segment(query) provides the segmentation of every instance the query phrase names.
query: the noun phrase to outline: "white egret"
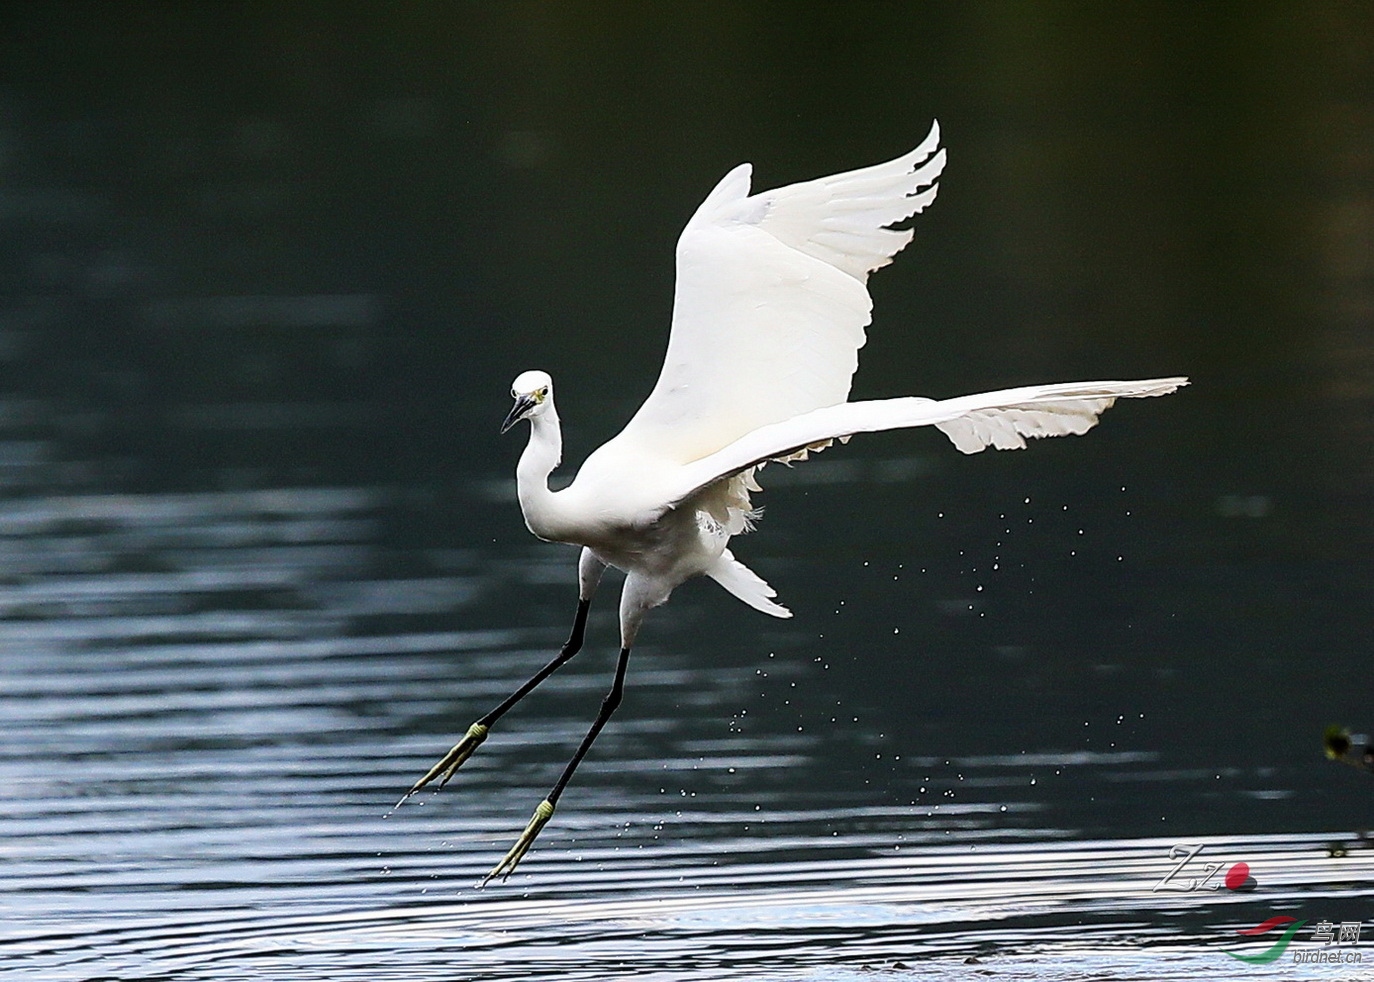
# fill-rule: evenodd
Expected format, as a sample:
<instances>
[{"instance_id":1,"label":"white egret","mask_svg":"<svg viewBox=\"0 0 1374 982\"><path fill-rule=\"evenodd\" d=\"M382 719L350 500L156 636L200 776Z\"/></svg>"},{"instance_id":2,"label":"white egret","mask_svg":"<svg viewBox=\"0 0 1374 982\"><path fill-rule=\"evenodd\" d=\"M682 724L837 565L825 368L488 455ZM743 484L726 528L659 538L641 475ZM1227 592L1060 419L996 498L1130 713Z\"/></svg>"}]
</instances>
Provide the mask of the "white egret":
<instances>
[{"instance_id":1,"label":"white egret","mask_svg":"<svg viewBox=\"0 0 1374 982\"><path fill-rule=\"evenodd\" d=\"M665 362L651 395L620 433L589 456L569 486L553 492L547 480L561 458L561 433L549 374L525 371L511 385L515 403L501 431L527 419L531 434L516 469L519 502L529 531L543 540L579 545L579 599L571 635L557 657L477 723L405 796L437 780L442 788L511 707L577 653L582 644L589 605L606 565L626 573L619 608L621 647L612 685L583 741L513 847L482 882L513 872L551 816L561 793L621 699L628 659L645 613L691 576L706 575L744 603L774 617L791 617L767 583L733 557L727 542L752 527L758 473L769 461L793 461L858 433L933 424L964 453L1025 447L1025 438L1085 433L1117 398L1164 395L1187 383L1183 377L1037 385L942 400L912 397L846 402L873 306L866 285L868 274L885 265L912 240L913 231L892 229L933 202L946 157L935 124L919 147L890 162L750 196L750 164L726 174L689 220L677 244L674 309Z\"/></svg>"}]
</instances>

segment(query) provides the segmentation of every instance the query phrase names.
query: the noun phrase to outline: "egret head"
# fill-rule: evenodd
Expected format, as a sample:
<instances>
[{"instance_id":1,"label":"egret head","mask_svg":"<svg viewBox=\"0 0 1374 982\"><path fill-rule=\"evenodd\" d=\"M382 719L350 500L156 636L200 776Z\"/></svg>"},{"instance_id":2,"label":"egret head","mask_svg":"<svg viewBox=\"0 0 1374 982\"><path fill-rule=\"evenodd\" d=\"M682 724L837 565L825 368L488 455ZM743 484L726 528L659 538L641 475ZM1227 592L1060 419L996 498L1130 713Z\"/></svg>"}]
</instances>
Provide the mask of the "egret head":
<instances>
[{"instance_id":1,"label":"egret head","mask_svg":"<svg viewBox=\"0 0 1374 982\"><path fill-rule=\"evenodd\" d=\"M500 432L504 433L522 419L541 416L552 408L552 379L546 372L532 369L521 374L512 382L511 393L515 400L515 404L503 423Z\"/></svg>"}]
</instances>

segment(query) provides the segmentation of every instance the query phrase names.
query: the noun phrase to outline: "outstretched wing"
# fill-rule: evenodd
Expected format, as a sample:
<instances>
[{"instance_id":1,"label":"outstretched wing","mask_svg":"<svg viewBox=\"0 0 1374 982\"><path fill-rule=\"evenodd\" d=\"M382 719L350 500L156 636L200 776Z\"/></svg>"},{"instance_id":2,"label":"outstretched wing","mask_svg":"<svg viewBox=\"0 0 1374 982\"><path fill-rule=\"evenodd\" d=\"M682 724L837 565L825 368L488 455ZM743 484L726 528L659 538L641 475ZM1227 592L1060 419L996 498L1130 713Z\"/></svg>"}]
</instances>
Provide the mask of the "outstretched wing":
<instances>
[{"instance_id":1,"label":"outstretched wing","mask_svg":"<svg viewBox=\"0 0 1374 982\"><path fill-rule=\"evenodd\" d=\"M889 262L912 239L913 231L888 228L923 210L935 197L946 153L938 148L938 125L933 125L927 138L913 151L891 162L749 196L750 164L737 166L715 187L684 228L677 247L677 277L671 333L663 369L649 398L614 442L651 448L665 458L684 464L717 452L755 429L845 401L872 313L866 275Z\"/></svg>"},{"instance_id":2,"label":"outstretched wing","mask_svg":"<svg viewBox=\"0 0 1374 982\"><path fill-rule=\"evenodd\" d=\"M929 425L937 426L964 453L974 453L991 446L1000 449L1024 449L1026 438L1084 434L1096 424L1099 416L1119 398L1163 396L1188 383L1184 376L1136 381L1106 381L1036 385L940 400L912 397L846 403L828 407L759 428L723 449L680 468L665 496L670 507L712 483L765 463L859 433Z\"/></svg>"}]
</instances>

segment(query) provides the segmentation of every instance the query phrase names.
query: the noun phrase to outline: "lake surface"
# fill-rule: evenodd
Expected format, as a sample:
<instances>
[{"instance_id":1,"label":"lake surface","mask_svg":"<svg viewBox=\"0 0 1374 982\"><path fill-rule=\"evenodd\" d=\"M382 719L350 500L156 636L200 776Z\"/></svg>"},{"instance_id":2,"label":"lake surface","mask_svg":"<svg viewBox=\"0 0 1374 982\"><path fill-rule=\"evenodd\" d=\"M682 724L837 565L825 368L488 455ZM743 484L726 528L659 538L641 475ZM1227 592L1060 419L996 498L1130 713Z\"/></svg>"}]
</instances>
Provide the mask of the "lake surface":
<instances>
[{"instance_id":1,"label":"lake surface","mask_svg":"<svg viewBox=\"0 0 1374 982\"><path fill-rule=\"evenodd\" d=\"M573 3L316 8L51 4L0 13L0 957L14 979L697 980L1363 978L1374 970L1374 777L1322 756L1327 726L1371 732L1369 645L1374 633L1374 247L1374 21L1365 5L1207 7L1026 5L840 5L673 7ZM877 308L854 394L943 396L1038 381L1191 375L1186 391L1115 406L1092 433L1003 454L958 455L938 433L881 434L763 474L765 519L734 551L776 587L794 620L762 618L707 582L688 583L645 623L620 706L517 873L478 890L575 749L612 677L617 579L607 576L582 653L510 714L444 791L395 801L469 726L558 650L575 607L575 553L528 536L513 495L521 432L498 437L510 377L532 366L556 371L570 467L620 427L653 384L671 309L673 240L698 200L734 164L753 159L760 188L886 159L910 147L939 116L951 161L912 246L871 282Z\"/></svg>"},{"instance_id":2,"label":"lake surface","mask_svg":"<svg viewBox=\"0 0 1374 982\"><path fill-rule=\"evenodd\" d=\"M1352 831L1316 819L1305 798L1339 802L1345 770L1318 760L1314 745L1239 766L1227 746L1177 747L1119 702L1068 722L1085 732L1073 746L999 715L996 693L956 714L1008 745L1001 751L931 756L959 739L960 722L918 726L909 713L968 687L896 668L875 682L842 627L837 644L804 635L845 615L799 616L798 627L753 624L703 589L662 610L633 664L629 694L531 854L508 882L474 886L508 846L578 740L608 680L611 650L596 643L512 714L445 790L388 809L463 727L539 666L559 640L573 554L532 544L424 556L389 556L382 533L389 499L377 489L321 488L249 492L51 497L5 509L6 549L22 580L6 589L3 628L4 946L30 978L588 978L744 978L978 977L991 966L999 977L1187 978L1249 969L1221 952L1263 950L1235 934L1276 914L1361 920L1374 888L1374 851ZM982 652L1012 689L1033 685L1035 656ZM1215 889L1236 862L1253 870L1254 890ZM1205 848L1161 888L1180 844ZM1031 715L1065 713L1063 696L1035 700ZM592 619L593 636L615 641L609 612ZM1211 881L1183 891L1212 861L1223 864ZM842 592L861 596L861 562Z\"/></svg>"}]
</instances>

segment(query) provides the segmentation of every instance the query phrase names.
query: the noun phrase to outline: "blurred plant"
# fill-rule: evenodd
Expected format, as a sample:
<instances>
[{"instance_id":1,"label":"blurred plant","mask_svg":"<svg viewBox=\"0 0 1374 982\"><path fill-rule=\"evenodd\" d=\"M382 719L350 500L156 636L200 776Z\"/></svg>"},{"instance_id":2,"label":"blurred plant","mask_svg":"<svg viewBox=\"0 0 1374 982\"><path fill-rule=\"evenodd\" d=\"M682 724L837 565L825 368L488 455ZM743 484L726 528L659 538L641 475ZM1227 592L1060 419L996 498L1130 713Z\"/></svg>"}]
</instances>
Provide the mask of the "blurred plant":
<instances>
[{"instance_id":1,"label":"blurred plant","mask_svg":"<svg viewBox=\"0 0 1374 982\"><path fill-rule=\"evenodd\" d=\"M1367 773L1374 774L1374 746L1366 735L1352 735L1348 728L1334 724L1327 727L1323 736L1324 753L1328 759L1345 763ZM1357 831L1355 843L1335 841L1328 844L1328 854L1333 857L1341 857L1347 855L1351 848L1374 846L1374 841L1366 831Z\"/></svg>"},{"instance_id":2,"label":"blurred plant","mask_svg":"<svg viewBox=\"0 0 1374 982\"><path fill-rule=\"evenodd\" d=\"M1325 753L1328 759L1345 763L1374 775L1374 747L1366 735L1352 735L1348 728L1333 724L1324 731L1323 741Z\"/></svg>"}]
</instances>

